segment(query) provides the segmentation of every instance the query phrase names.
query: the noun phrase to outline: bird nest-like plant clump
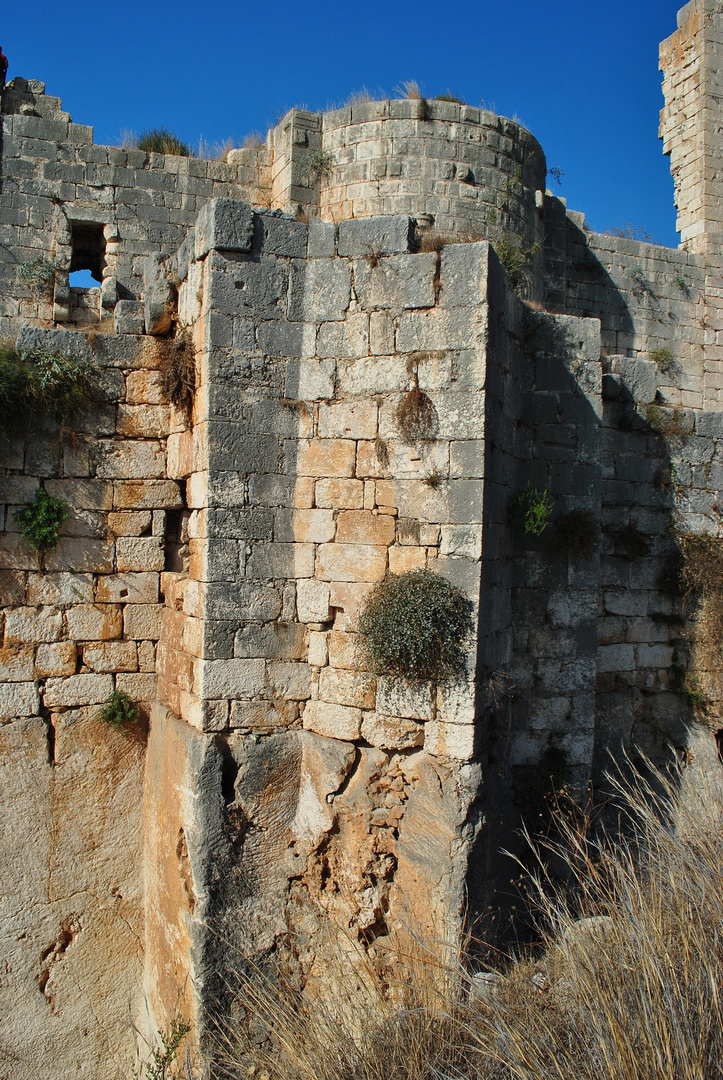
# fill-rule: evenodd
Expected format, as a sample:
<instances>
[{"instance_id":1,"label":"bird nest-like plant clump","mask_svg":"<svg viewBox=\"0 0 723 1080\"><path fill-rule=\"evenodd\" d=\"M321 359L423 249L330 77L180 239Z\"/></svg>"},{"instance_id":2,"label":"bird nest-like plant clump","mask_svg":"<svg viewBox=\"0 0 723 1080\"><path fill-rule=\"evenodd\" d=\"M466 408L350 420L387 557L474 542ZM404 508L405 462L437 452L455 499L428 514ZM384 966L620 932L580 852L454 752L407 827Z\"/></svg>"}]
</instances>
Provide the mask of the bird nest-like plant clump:
<instances>
[{"instance_id":1,"label":"bird nest-like plant clump","mask_svg":"<svg viewBox=\"0 0 723 1080\"><path fill-rule=\"evenodd\" d=\"M362 656L368 668L376 672L390 674L406 680L429 679L441 682L459 677L465 670L465 644L473 629L473 604L447 579L422 568L391 576L371 591L360 617L359 630Z\"/></svg>"}]
</instances>

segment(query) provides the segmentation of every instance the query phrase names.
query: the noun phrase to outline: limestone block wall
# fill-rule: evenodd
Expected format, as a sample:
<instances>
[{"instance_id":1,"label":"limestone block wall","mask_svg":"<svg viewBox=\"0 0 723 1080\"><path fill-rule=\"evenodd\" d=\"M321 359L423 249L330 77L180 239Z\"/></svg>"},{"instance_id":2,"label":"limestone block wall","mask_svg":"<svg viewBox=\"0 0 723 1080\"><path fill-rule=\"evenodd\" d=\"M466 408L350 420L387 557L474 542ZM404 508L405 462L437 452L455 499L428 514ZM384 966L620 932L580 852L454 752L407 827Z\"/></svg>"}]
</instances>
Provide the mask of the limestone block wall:
<instances>
[{"instance_id":1,"label":"limestone block wall","mask_svg":"<svg viewBox=\"0 0 723 1080\"><path fill-rule=\"evenodd\" d=\"M73 123L57 98L45 96L43 83L16 79L3 94L1 188L0 193L0 336L14 334L24 324L72 321L68 276L71 266L73 225L92 223L103 228L105 307L111 311L117 299L132 299L141 296L144 258L156 254L170 255L178 248L201 207L213 197L249 198L262 206L270 197L270 174L264 149L235 150L232 163L141 152L133 148L94 146L92 127ZM50 281L29 282L22 272L22 264L32 265L38 258L54 264Z\"/></svg>"},{"instance_id":2,"label":"limestone block wall","mask_svg":"<svg viewBox=\"0 0 723 1080\"><path fill-rule=\"evenodd\" d=\"M76 321L77 296L69 288L68 275L74 264L74 233L88 225L100 230L97 241L102 248L101 315L111 313L117 301L139 299L143 286L143 260L150 255L169 255L178 248L200 209L213 197L245 198L257 206L318 213L328 221L395 213L416 216L423 227L493 239L506 232L519 236L528 249L543 239L545 160L537 141L516 123L475 108L446 102L405 100L374 102L320 115L293 109L269 135L266 146L232 150L224 162L141 152L132 148L94 146L91 127L73 123L58 99L44 95L44 84L16 78L3 95L2 188L0 195L0 233L5 271L0 286L0 332L8 335L27 323L46 325ZM543 257L537 252L533 279L538 278Z\"/></svg>"},{"instance_id":3,"label":"limestone block wall","mask_svg":"<svg viewBox=\"0 0 723 1080\"><path fill-rule=\"evenodd\" d=\"M9 965L0 990L4 1003L3 1050L12 1056L14 1077L66 1076L71 1067L77 1075L100 1078L116 1067L129 1070L136 1045L127 1017L142 1015L144 917L142 796L147 722L156 693L156 644L161 632L161 577L168 516L183 504L177 483L166 478L166 437L175 420L159 389L157 342L150 339L99 335L91 345L83 333L26 328L18 339L20 349L38 347L92 361L98 398L67 430L49 422L20 439L2 442L0 565L1 618L0 693L2 756L2 952ZM46 554L44 568L18 531L14 513L31 500L39 483L71 509L55 552ZM98 723L100 709L114 688L125 690L144 709L145 721L128 738Z\"/></svg>"}]
</instances>

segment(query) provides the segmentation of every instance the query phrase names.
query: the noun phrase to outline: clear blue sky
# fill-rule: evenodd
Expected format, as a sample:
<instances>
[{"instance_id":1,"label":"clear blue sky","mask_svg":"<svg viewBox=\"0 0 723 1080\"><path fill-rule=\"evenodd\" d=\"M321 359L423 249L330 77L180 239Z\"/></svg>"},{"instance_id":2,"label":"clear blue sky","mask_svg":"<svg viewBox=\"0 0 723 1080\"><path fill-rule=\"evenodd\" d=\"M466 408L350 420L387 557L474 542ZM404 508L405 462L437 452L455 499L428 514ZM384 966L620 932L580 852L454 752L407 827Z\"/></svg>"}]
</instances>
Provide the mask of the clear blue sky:
<instances>
[{"instance_id":1,"label":"clear blue sky","mask_svg":"<svg viewBox=\"0 0 723 1080\"><path fill-rule=\"evenodd\" d=\"M165 126L196 146L201 136L211 143L265 129L280 114L296 104L316 110L342 101L361 87L391 95L402 81L416 79L429 97L449 90L472 104L484 103L503 115L516 116L541 142L549 164L565 171L561 187L550 185L598 231L630 221L670 246L677 245L672 180L656 134L662 99L657 61L658 42L676 29L677 0L607 0L606 4L574 0L478 0L474 3L457 0L369 0L366 5L278 0L273 5L232 0L190 4L187 0L126 0L122 3L5 3L0 18L0 43L10 62L9 74L43 80L77 122L94 125L96 143L117 143L123 129Z\"/></svg>"}]
</instances>

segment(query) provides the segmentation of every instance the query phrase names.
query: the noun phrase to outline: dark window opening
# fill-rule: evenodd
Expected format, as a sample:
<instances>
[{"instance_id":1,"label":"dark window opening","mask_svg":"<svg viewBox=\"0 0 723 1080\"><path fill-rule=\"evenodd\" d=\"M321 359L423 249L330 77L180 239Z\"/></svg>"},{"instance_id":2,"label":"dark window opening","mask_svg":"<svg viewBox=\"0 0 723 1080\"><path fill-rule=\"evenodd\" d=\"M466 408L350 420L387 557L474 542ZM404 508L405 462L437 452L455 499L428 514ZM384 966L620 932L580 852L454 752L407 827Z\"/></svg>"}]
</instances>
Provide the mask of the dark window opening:
<instances>
[{"instance_id":1,"label":"dark window opening","mask_svg":"<svg viewBox=\"0 0 723 1080\"><path fill-rule=\"evenodd\" d=\"M94 282L102 283L102 272L105 265L105 239L102 224L81 222L72 224L72 252L70 270L71 275L88 270ZM93 283L89 285L71 279L70 284L74 286L93 287Z\"/></svg>"}]
</instances>

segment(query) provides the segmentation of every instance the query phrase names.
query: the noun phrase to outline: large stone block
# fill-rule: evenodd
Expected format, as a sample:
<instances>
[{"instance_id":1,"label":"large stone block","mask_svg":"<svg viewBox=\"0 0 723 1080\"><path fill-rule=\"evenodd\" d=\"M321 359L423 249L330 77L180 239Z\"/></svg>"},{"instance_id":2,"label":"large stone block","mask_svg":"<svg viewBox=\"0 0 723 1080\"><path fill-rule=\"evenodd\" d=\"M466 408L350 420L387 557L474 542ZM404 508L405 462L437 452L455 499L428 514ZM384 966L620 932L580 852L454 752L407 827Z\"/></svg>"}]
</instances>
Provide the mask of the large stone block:
<instances>
[{"instance_id":1,"label":"large stone block","mask_svg":"<svg viewBox=\"0 0 723 1080\"><path fill-rule=\"evenodd\" d=\"M204 258L211 249L243 252L251 252L254 229L254 216L251 206L244 202L223 198L212 199L201 209L196 220L195 235L195 259Z\"/></svg>"},{"instance_id":2,"label":"large stone block","mask_svg":"<svg viewBox=\"0 0 723 1080\"><path fill-rule=\"evenodd\" d=\"M266 669L264 660L258 659L235 658L227 660L198 660L194 688L194 692L198 697L212 699L235 698L251 698L259 696L264 690L266 683Z\"/></svg>"},{"instance_id":3,"label":"large stone block","mask_svg":"<svg viewBox=\"0 0 723 1080\"><path fill-rule=\"evenodd\" d=\"M99 603L114 603L157 604L159 596L159 574L155 572L131 572L99 577L96 592L96 598Z\"/></svg>"},{"instance_id":4,"label":"large stone block","mask_svg":"<svg viewBox=\"0 0 723 1080\"><path fill-rule=\"evenodd\" d=\"M366 510L350 510L339 512L337 524L336 543L341 544L354 544L387 546L393 543L395 535L396 519L393 515L381 514Z\"/></svg>"},{"instance_id":5,"label":"large stone block","mask_svg":"<svg viewBox=\"0 0 723 1080\"><path fill-rule=\"evenodd\" d=\"M373 746L387 750L406 750L422 746L425 738L425 729L423 725L412 719L395 716L390 716L380 712L366 712L363 717L361 732L362 738Z\"/></svg>"},{"instance_id":6,"label":"large stone block","mask_svg":"<svg viewBox=\"0 0 723 1080\"><path fill-rule=\"evenodd\" d=\"M138 667L137 649L135 641L111 641L90 644L83 646L83 664L96 673L121 672L135 672Z\"/></svg>"},{"instance_id":7,"label":"large stone block","mask_svg":"<svg viewBox=\"0 0 723 1080\"><path fill-rule=\"evenodd\" d=\"M315 503L318 508L326 508L338 510L351 509L358 510L364 508L364 485L363 481L356 479L330 478L332 479L317 479L315 489ZM333 534L325 539L333 539Z\"/></svg>"},{"instance_id":8,"label":"large stone block","mask_svg":"<svg viewBox=\"0 0 723 1080\"><path fill-rule=\"evenodd\" d=\"M39 645L37 651L35 662L36 673L38 678L46 678L50 676L67 676L75 673L77 662L77 647L75 641L61 641L59 642Z\"/></svg>"},{"instance_id":9,"label":"large stone block","mask_svg":"<svg viewBox=\"0 0 723 1080\"><path fill-rule=\"evenodd\" d=\"M93 574L68 573L60 573L32 574L28 575L27 598L29 605L47 605L62 607L93 602Z\"/></svg>"},{"instance_id":10,"label":"large stone block","mask_svg":"<svg viewBox=\"0 0 723 1080\"><path fill-rule=\"evenodd\" d=\"M164 569L165 557L163 536L143 536L141 537L119 537L116 541L116 569L120 572L133 572L160 571Z\"/></svg>"},{"instance_id":11,"label":"large stone block","mask_svg":"<svg viewBox=\"0 0 723 1080\"><path fill-rule=\"evenodd\" d=\"M38 607L17 607L7 611L5 617L5 625L4 644L8 646L58 641L62 635L63 617L61 612L54 608Z\"/></svg>"},{"instance_id":12,"label":"large stone block","mask_svg":"<svg viewBox=\"0 0 723 1080\"><path fill-rule=\"evenodd\" d=\"M349 477L353 475L356 453L355 441L341 439L314 439L285 443L285 455L287 463L298 475L322 477Z\"/></svg>"},{"instance_id":13,"label":"large stone block","mask_svg":"<svg viewBox=\"0 0 723 1080\"><path fill-rule=\"evenodd\" d=\"M155 480L116 482L113 487L113 506L118 509L140 510L145 509L179 509L184 505L178 485L175 481L168 479Z\"/></svg>"},{"instance_id":14,"label":"large stone block","mask_svg":"<svg viewBox=\"0 0 723 1080\"><path fill-rule=\"evenodd\" d=\"M0 649L0 683L9 682L32 681L34 677L34 669L33 658L34 650L33 645L25 646L8 647Z\"/></svg>"},{"instance_id":15,"label":"large stone block","mask_svg":"<svg viewBox=\"0 0 723 1080\"><path fill-rule=\"evenodd\" d=\"M48 678L45 685L44 701L45 707L74 707L86 705L100 704L106 701L113 690L113 677L109 674L82 674L61 678Z\"/></svg>"},{"instance_id":16,"label":"large stone block","mask_svg":"<svg viewBox=\"0 0 723 1080\"><path fill-rule=\"evenodd\" d=\"M371 401L358 401L323 404L319 405L319 436L323 438L374 439L377 432L377 404Z\"/></svg>"},{"instance_id":17,"label":"large stone block","mask_svg":"<svg viewBox=\"0 0 723 1080\"><path fill-rule=\"evenodd\" d=\"M329 585L324 582L309 578L298 581L296 585L296 594L297 616L300 622L321 623L327 622L330 617L330 592Z\"/></svg>"},{"instance_id":18,"label":"large stone block","mask_svg":"<svg viewBox=\"0 0 723 1080\"><path fill-rule=\"evenodd\" d=\"M274 537L277 542L296 542L317 544L330 542L334 537L336 530L336 523L334 514L331 509L316 508L300 508L298 509L282 509L276 512L274 526Z\"/></svg>"},{"instance_id":19,"label":"large stone block","mask_svg":"<svg viewBox=\"0 0 723 1080\"><path fill-rule=\"evenodd\" d=\"M122 630L122 619L120 606L97 603L88 605L81 604L69 609L66 615L68 635L75 641L88 641L93 640L102 641L120 637Z\"/></svg>"},{"instance_id":20,"label":"large stone block","mask_svg":"<svg viewBox=\"0 0 723 1080\"><path fill-rule=\"evenodd\" d=\"M283 578L309 578L313 577L315 549L314 544L302 543L276 543L272 544L255 544L246 565L246 576L250 578L266 579Z\"/></svg>"},{"instance_id":21,"label":"large stone block","mask_svg":"<svg viewBox=\"0 0 723 1080\"><path fill-rule=\"evenodd\" d=\"M367 257L413 251L414 238L414 223L411 218L403 216L390 216L377 218L353 219L340 222L338 233L338 254L343 257L358 256Z\"/></svg>"},{"instance_id":22,"label":"large stone block","mask_svg":"<svg viewBox=\"0 0 723 1080\"><path fill-rule=\"evenodd\" d=\"M97 467L97 475L104 479L152 479L162 477L165 470L165 453L160 443L152 440L140 440L119 442L100 440L98 446L100 457Z\"/></svg>"},{"instance_id":23,"label":"large stone block","mask_svg":"<svg viewBox=\"0 0 723 1080\"><path fill-rule=\"evenodd\" d=\"M354 543L336 544L319 545L317 552L316 574L322 581L375 582L383 578L387 569L387 548L380 546L362 545Z\"/></svg>"},{"instance_id":24,"label":"large stone block","mask_svg":"<svg viewBox=\"0 0 723 1080\"><path fill-rule=\"evenodd\" d=\"M392 716L428 721L432 719L434 713L432 684L427 681L417 681L410 683L388 676L379 676L377 683L377 709L382 713Z\"/></svg>"},{"instance_id":25,"label":"large stone block","mask_svg":"<svg viewBox=\"0 0 723 1080\"><path fill-rule=\"evenodd\" d=\"M332 703L367 709L373 709L375 705L376 679L373 675L364 672L326 667L319 672L319 700Z\"/></svg>"},{"instance_id":26,"label":"large stone block","mask_svg":"<svg viewBox=\"0 0 723 1080\"><path fill-rule=\"evenodd\" d=\"M303 725L304 729L329 738L344 740L352 740L360 738L362 714L361 709L319 701L308 701L305 707L303 717Z\"/></svg>"},{"instance_id":27,"label":"large stone block","mask_svg":"<svg viewBox=\"0 0 723 1080\"><path fill-rule=\"evenodd\" d=\"M405 309L434 307L435 301L435 278L437 259L435 252L415 255L397 256L376 260L376 267L369 258L356 261L354 279L355 289L359 302L365 310L392 309L393 315Z\"/></svg>"},{"instance_id":28,"label":"large stone block","mask_svg":"<svg viewBox=\"0 0 723 1080\"><path fill-rule=\"evenodd\" d=\"M350 295L350 270L349 263L322 259L292 265L288 315L289 320L301 322L318 322L343 320L349 307Z\"/></svg>"},{"instance_id":29,"label":"large stone block","mask_svg":"<svg viewBox=\"0 0 723 1080\"><path fill-rule=\"evenodd\" d=\"M2 694L0 694L0 719L9 720L36 715L40 713L40 700L35 682L14 682L4 684Z\"/></svg>"}]
</instances>

